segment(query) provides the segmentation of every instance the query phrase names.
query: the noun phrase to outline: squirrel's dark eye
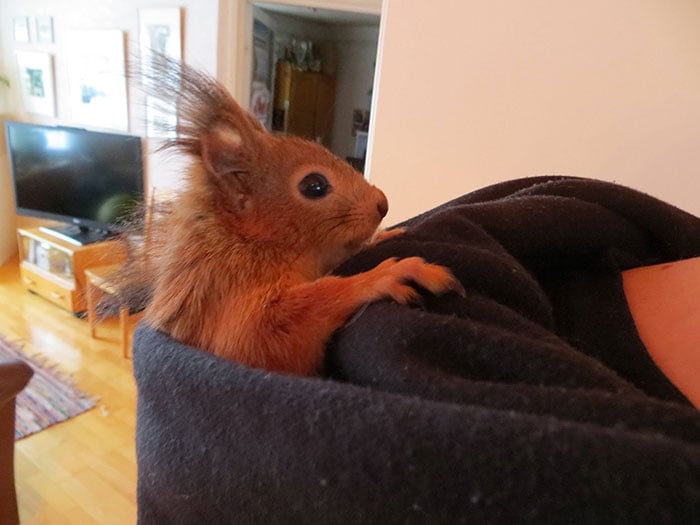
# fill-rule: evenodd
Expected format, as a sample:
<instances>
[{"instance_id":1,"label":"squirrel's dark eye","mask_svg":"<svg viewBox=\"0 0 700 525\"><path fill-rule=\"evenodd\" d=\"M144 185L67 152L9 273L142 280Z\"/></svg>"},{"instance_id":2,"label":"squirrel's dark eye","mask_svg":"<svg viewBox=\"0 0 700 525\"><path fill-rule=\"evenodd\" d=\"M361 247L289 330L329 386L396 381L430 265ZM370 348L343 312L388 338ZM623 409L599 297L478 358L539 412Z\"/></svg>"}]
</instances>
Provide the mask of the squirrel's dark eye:
<instances>
[{"instance_id":1,"label":"squirrel's dark eye","mask_svg":"<svg viewBox=\"0 0 700 525\"><path fill-rule=\"evenodd\" d=\"M318 199L326 196L330 192L332 188L326 177L320 173L312 172L303 178L298 185L300 193L305 197L311 199Z\"/></svg>"}]
</instances>

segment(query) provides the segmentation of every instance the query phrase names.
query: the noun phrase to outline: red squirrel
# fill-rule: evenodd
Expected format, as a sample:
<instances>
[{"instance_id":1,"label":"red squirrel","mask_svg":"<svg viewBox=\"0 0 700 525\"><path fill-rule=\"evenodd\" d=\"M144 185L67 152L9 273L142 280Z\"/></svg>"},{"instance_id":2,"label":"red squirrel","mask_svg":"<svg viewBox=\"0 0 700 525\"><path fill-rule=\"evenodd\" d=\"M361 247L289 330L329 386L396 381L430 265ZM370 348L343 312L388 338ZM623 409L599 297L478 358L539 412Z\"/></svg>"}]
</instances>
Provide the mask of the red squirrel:
<instances>
[{"instance_id":1,"label":"red squirrel","mask_svg":"<svg viewBox=\"0 0 700 525\"><path fill-rule=\"evenodd\" d=\"M254 117L242 109L220 83L185 64L162 59L153 80L158 94L178 103L176 135L165 144L190 156L185 186L172 202L167 213L155 213L145 230L147 248L137 273L147 269L151 296L145 311L145 322L182 342L248 366L297 375L317 375L329 339L361 306L387 297L404 305L418 298L411 281L436 294L452 291L464 294L462 286L445 267L427 263L418 257L387 259L369 271L347 277L328 275L331 270L368 244L395 232L376 232L388 209L387 197L348 164L317 143L290 136L269 133Z\"/></svg>"}]
</instances>

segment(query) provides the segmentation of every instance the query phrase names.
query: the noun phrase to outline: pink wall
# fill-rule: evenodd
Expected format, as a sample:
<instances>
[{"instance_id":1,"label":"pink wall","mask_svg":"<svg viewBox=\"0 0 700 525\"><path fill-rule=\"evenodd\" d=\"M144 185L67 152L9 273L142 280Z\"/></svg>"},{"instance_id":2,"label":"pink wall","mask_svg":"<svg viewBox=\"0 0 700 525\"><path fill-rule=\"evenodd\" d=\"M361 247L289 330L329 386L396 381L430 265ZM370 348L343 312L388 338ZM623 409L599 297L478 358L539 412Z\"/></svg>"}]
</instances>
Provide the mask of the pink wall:
<instances>
[{"instance_id":1,"label":"pink wall","mask_svg":"<svg viewBox=\"0 0 700 525\"><path fill-rule=\"evenodd\" d=\"M505 179L546 174L565 174L614 181L648 192L700 216L700 16L700 3L696 0L591 0L580 2L499 0L479 1L444 0L438 4L412 0L384 0L370 167L370 179L388 194L392 208L386 224L403 219L470 190Z\"/></svg>"}]
</instances>

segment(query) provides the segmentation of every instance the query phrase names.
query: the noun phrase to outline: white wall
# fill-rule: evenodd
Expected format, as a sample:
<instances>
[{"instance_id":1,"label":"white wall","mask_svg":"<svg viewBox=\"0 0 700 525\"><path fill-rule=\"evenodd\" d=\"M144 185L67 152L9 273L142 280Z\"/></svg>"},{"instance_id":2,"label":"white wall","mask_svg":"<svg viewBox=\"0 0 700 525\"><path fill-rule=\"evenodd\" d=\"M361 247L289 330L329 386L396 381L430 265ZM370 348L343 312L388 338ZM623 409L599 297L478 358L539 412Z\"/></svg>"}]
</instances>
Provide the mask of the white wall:
<instances>
[{"instance_id":1,"label":"white wall","mask_svg":"<svg viewBox=\"0 0 700 525\"><path fill-rule=\"evenodd\" d=\"M17 240L15 232L16 224L14 210L14 202L12 186L11 186L7 169L7 156L4 151L0 151L0 264L6 261L17 249Z\"/></svg>"},{"instance_id":2,"label":"white wall","mask_svg":"<svg viewBox=\"0 0 700 525\"><path fill-rule=\"evenodd\" d=\"M443 0L439 6L419 0L384 0L378 85L376 92L369 176L387 193L391 206L388 225L471 190L505 179L546 174L566 174L615 181L644 191L700 215L700 3L696 0L589 0L582 2L562 2L558 0Z\"/></svg>"},{"instance_id":3,"label":"white wall","mask_svg":"<svg viewBox=\"0 0 700 525\"><path fill-rule=\"evenodd\" d=\"M332 139L332 150L343 157L352 156L354 149L354 137L352 133L352 120L353 110L358 109L364 111L370 111L370 98L368 93L373 87L379 32L379 25L375 26L362 26L340 27L335 30L336 45L338 49L338 62L335 116Z\"/></svg>"},{"instance_id":4,"label":"white wall","mask_svg":"<svg viewBox=\"0 0 700 525\"><path fill-rule=\"evenodd\" d=\"M124 31L127 39L127 58L138 54L138 8L182 7L184 14L183 36L185 60L215 75L217 66L218 0L180 0L174 3L170 0L122 0L118 2L107 0L0 0L0 75L8 75L13 87L9 90L1 86L0 120L10 118L54 124L71 125L67 71L71 58L66 49L67 33L72 29L118 29ZM49 118L23 113L20 101L15 54L16 50L35 50L54 54L57 109L57 118ZM4 136L0 144L0 263L16 250L14 206L10 179L6 157ZM177 171L180 163L162 155L153 155L148 161L149 186L172 187L178 183ZM130 133L143 134L144 110L140 95L133 90L130 94ZM55 44L37 43L34 22L38 15L53 16ZM29 16L32 33L31 43L15 43L13 33L13 18L20 15Z\"/></svg>"},{"instance_id":5,"label":"white wall","mask_svg":"<svg viewBox=\"0 0 700 525\"><path fill-rule=\"evenodd\" d=\"M169 0L124 0L117 2L106 0L1 0L0 5L0 47L2 63L15 87L17 85L15 51L20 50L42 51L54 54L58 115L56 122L68 124L70 116L68 82L68 73L71 57L66 46L69 32L76 29L117 29L125 32L127 58L138 55L138 8L182 7L184 12L183 39L183 51L186 60L212 73L216 72L218 0L184 0L174 3ZM54 22L55 44L37 43L34 23L37 15L51 15ZM29 43L15 43L13 37L13 18L19 15L29 16L33 40ZM130 131L137 132L142 129L142 109L135 104L130 104ZM15 104L19 103L17 90L13 88ZM29 115L21 115L25 118L36 118Z\"/></svg>"}]
</instances>

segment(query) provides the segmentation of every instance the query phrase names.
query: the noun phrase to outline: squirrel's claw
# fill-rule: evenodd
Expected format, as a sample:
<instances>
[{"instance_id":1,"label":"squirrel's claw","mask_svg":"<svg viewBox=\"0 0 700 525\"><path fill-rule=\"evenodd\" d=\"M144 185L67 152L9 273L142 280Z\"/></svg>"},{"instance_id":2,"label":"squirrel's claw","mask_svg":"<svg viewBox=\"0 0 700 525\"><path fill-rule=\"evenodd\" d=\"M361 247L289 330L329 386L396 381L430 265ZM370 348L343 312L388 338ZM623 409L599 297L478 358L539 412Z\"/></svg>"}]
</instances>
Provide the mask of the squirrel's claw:
<instances>
[{"instance_id":1,"label":"squirrel's claw","mask_svg":"<svg viewBox=\"0 0 700 525\"><path fill-rule=\"evenodd\" d=\"M405 228L400 227L387 230L385 229L377 231L369 243L369 245L375 245L385 241L398 235L402 234L406 231Z\"/></svg>"}]
</instances>

